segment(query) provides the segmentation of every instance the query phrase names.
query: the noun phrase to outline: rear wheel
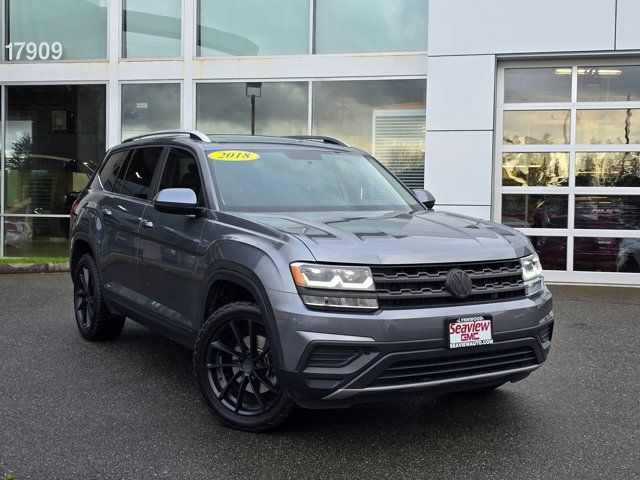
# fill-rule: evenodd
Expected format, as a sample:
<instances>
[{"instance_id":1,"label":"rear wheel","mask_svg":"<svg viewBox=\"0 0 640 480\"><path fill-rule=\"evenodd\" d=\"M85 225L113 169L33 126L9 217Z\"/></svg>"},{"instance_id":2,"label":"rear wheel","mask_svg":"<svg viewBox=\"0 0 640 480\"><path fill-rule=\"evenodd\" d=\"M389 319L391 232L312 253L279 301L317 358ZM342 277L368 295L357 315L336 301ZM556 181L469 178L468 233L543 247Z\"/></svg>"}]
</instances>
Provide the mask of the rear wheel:
<instances>
[{"instance_id":1,"label":"rear wheel","mask_svg":"<svg viewBox=\"0 0 640 480\"><path fill-rule=\"evenodd\" d=\"M260 311L255 304L247 302L235 302L216 310L207 320L203 326L198 337L194 354L194 372L198 385L207 404L211 410L222 422L234 428L247 431L264 431L273 428L287 418L293 406L293 402L281 388L278 381L273 363L271 344Z\"/></svg>"},{"instance_id":2,"label":"rear wheel","mask_svg":"<svg viewBox=\"0 0 640 480\"><path fill-rule=\"evenodd\" d=\"M102 297L101 281L98 268L92 256L85 253L78 262L73 275L74 291L74 310L77 325L81 335L87 340L93 341L110 340L118 336L124 327L125 316L111 314Z\"/></svg>"}]
</instances>

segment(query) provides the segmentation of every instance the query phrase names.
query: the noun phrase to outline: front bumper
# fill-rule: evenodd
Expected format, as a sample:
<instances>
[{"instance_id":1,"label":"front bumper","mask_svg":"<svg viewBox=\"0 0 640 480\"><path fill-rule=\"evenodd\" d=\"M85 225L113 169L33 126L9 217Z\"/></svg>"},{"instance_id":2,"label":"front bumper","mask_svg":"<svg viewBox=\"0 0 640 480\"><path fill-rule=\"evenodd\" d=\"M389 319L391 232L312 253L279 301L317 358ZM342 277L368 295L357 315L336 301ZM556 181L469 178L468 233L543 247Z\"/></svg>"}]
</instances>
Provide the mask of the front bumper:
<instances>
[{"instance_id":1,"label":"front bumper","mask_svg":"<svg viewBox=\"0 0 640 480\"><path fill-rule=\"evenodd\" d=\"M352 314L311 311L302 306L300 300L286 294L283 302L273 302L285 365L279 371L279 380L286 390L300 405L310 408L345 407L357 402L378 399L399 393L425 392L435 394L478 388L523 379L545 361L550 348L553 323L551 294L546 290L536 298L488 304L422 309L380 311L373 314ZM445 346L444 318L488 313L493 319L493 344L452 350ZM341 349L352 354L343 362L317 363L318 354L324 350L325 358L336 358L331 352L339 354Z\"/></svg>"}]
</instances>

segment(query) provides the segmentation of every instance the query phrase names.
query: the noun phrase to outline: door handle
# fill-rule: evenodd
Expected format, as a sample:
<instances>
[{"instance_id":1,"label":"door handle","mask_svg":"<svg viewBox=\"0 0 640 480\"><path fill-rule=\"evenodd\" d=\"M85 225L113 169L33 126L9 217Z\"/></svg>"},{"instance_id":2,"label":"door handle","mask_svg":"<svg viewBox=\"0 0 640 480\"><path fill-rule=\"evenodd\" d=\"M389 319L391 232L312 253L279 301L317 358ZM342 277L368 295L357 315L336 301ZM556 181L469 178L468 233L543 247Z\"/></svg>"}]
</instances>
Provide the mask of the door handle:
<instances>
[{"instance_id":1,"label":"door handle","mask_svg":"<svg viewBox=\"0 0 640 480\"><path fill-rule=\"evenodd\" d=\"M107 208L104 208L101 210L104 215L108 216L112 216L112 212L111 210Z\"/></svg>"},{"instance_id":2,"label":"door handle","mask_svg":"<svg viewBox=\"0 0 640 480\"><path fill-rule=\"evenodd\" d=\"M153 222L148 220L142 219L142 221L141 223L143 227L148 228L153 228L154 226Z\"/></svg>"}]
</instances>

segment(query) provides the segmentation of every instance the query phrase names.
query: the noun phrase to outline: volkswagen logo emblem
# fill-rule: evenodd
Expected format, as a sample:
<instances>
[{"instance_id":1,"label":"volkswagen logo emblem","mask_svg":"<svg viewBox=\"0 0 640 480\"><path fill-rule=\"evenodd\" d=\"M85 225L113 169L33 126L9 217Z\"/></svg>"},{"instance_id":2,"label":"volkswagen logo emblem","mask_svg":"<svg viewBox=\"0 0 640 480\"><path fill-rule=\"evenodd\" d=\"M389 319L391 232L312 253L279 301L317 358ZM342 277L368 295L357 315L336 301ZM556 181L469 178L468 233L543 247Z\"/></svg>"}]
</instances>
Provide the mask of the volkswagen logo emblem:
<instances>
[{"instance_id":1,"label":"volkswagen logo emblem","mask_svg":"<svg viewBox=\"0 0 640 480\"><path fill-rule=\"evenodd\" d=\"M445 287L454 297L461 299L467 298L471 292L472 288L472 281L468 274L462 270L457 268L449 271L446 278Z\"/></svg>"}]
</instances>

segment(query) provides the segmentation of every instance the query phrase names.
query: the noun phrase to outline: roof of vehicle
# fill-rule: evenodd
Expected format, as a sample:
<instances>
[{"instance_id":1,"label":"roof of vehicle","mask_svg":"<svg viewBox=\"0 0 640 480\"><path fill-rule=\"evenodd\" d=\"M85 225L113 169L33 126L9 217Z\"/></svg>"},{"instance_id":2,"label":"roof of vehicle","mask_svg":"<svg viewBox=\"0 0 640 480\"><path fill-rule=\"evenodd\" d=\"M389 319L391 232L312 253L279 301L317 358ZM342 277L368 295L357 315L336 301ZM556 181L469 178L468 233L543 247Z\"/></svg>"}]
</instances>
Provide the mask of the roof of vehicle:
<instances>
[{"instance_id":1,"label":"roof of vehicle","mask_svg":"<svg viewBox=\"0 0 640 480\"><path fill-rule=\"evenodd\" d=\"M337 139L331 137L310 135L304 136L273 136L251 135L232 135L228 134L218 135L207 135L195 130L165 130L161 131L151 132L124 140L119 146L149 145L159 141L178 140L199 144L205 149L214 148L218 145L233 144L260 144L301 146L346 151L359 151L359 149L352 147Z\"/></svg>"}]
</instances>

